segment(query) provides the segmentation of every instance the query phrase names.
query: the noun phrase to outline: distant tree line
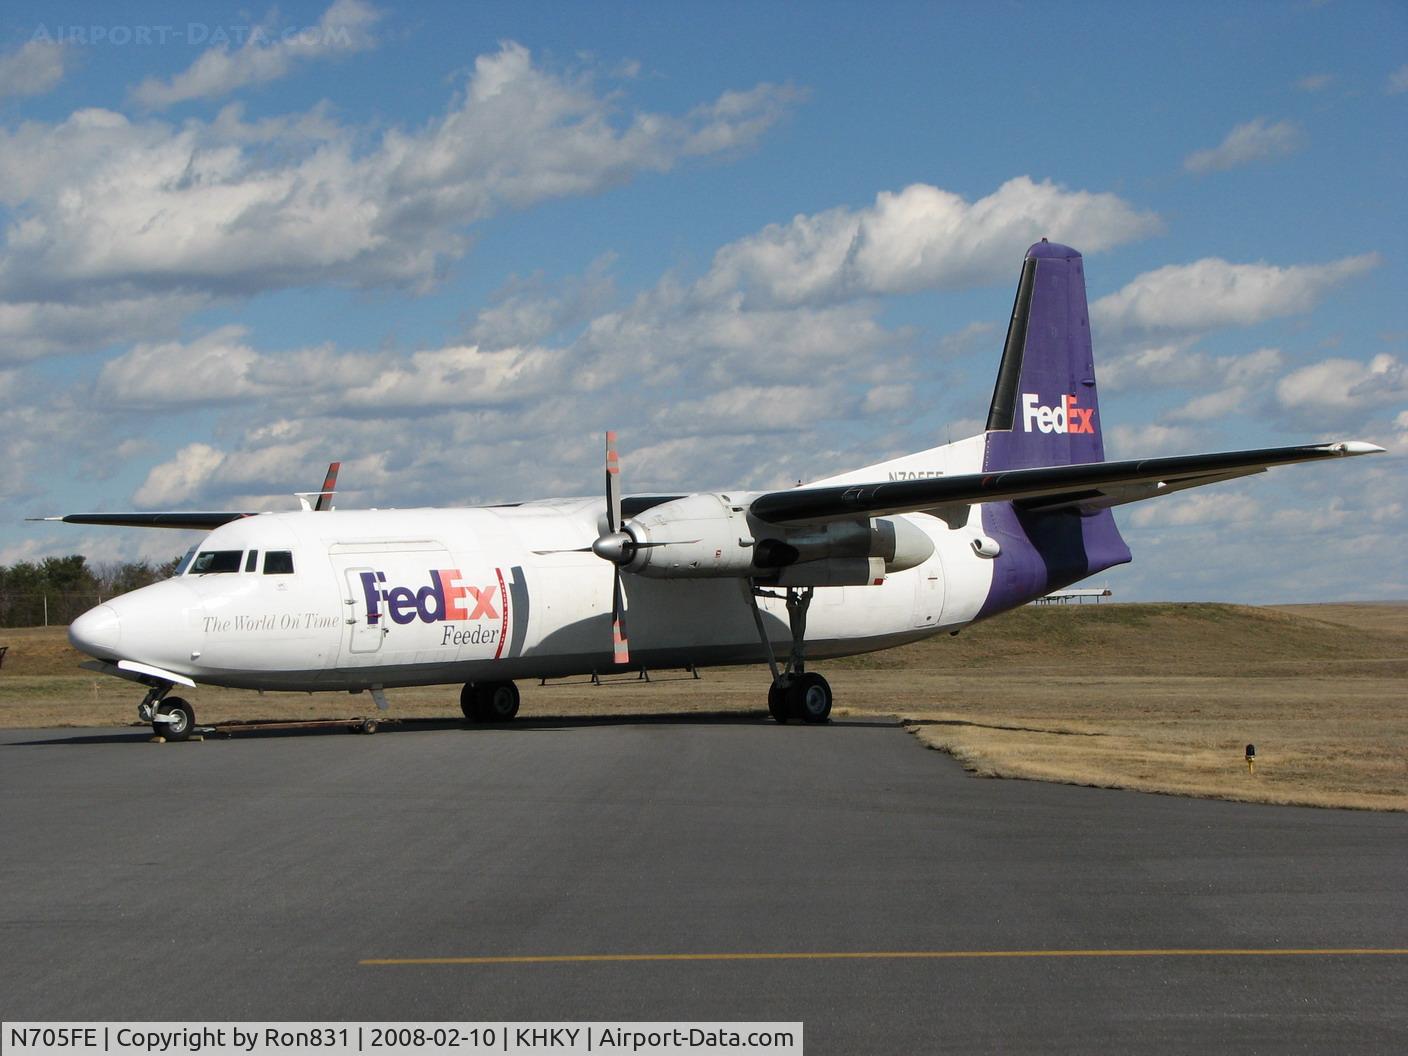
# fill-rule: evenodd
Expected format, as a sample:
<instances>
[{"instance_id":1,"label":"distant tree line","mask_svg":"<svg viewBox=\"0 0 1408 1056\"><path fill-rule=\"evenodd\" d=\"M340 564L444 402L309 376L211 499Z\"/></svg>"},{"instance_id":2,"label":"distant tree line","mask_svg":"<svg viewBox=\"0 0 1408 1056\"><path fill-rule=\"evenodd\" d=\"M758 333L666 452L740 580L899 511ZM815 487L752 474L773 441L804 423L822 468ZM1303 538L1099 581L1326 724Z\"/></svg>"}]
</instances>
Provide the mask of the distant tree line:
<instances>
[{"instance_id":1,"label":"distant tree line","mask_svg":"<svg viewBox=\"0 0 1408 1056\"><path fill-rule=\"evenodd\" d=\"M87 609L111 597L171 577L180 561L180 555L158 565L147 561L98 563L91 566L83 555L44 558L38 562L22 561L10 566L0 566L0 627L20 627L67 624Z\"/></svg>"}]
</instances>

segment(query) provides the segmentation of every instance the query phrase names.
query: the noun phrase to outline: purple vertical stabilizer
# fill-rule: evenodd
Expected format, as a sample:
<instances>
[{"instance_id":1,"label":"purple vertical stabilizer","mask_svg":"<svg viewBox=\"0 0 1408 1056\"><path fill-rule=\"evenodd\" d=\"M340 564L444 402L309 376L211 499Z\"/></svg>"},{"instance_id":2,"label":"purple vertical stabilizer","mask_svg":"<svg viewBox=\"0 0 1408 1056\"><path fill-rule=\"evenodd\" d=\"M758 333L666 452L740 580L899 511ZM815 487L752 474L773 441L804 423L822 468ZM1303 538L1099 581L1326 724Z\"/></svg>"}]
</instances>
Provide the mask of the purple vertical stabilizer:
<instances>
[{"instance_id":1,"label":"purple vertical stabilizer","mask_svg":"<svg viewBox=\"0 0 1408 1056\"><path fill-rule=\"evenodd\" d=\"M986 471L1103 462L1104 456L1081 255L1072 248L1042 241L1028 249L987 425Z\"/></svg>"},{"instance_id":2,"label":"purple vertical stabilizer","mask_svg":"<svg viewBox=\"0 0 1408 1056\"><path fill-rule=\"evenodd\" d=\"M1081 254L1068 247L1043 241L1027 250L987 424L984 472L1103 462L1104 454ZM1024 511L1007 502L984 504L981 515L985 532L1000 544L991 587L979 617L990 616L1132 558L1108 509L1085 513L1072 509L1041 513Z\"/></svg>"}]
</instances>

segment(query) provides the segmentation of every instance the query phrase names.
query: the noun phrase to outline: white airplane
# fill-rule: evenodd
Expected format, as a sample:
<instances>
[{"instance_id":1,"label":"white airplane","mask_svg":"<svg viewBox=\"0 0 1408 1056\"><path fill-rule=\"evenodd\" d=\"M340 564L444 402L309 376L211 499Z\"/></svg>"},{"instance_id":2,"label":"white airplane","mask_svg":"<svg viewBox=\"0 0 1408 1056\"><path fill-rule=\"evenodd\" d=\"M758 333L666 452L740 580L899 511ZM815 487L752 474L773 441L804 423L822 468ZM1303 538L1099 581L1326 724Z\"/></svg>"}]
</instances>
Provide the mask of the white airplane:
<instances>
[{"instance_id":1,"label":"white airplane","mask_svg":"<svg viewBox=\"0 0 1408 1056\"><path fill-rule=\"evenodd\" d=\"M301 511L92 514L48 518L65 522L211 529L170 579L106 601L73 621L68 636L90 659L84 666L146 685L139 715L169 740L184 740L196 725L193 708L171 690L203 684L275 691L369 691L382 709L389 688L462 682L461 708L472 721L507 721L519 710L517 679L768 662L772 671L768 709L777 721L826 722L833 702L830 686L806 661L879 650L965 627L1131 559L1110 508L1263 471L1271 466L1383 451L1373 443L1347 442L1109 462L1104 459L1081 256L1043 239L1026 254L984 433L788 490L622 496L613 434L607 433L606 495L457 509L331 510L336 465L320 493L301 496Z\"/></svg>"}]
</instances>

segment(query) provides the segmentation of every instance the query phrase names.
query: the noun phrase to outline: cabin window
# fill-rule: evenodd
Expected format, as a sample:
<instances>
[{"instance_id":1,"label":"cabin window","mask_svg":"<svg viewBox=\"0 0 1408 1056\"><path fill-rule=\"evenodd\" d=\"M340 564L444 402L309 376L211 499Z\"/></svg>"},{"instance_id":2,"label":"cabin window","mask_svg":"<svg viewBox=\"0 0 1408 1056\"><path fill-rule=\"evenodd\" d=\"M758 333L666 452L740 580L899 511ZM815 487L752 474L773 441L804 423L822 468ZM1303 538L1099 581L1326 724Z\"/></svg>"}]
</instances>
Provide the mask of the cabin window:
<instances>
[{"instance_id":1,"label":"cabin window","mask_svg":"<svg viewBox=\"0 0 1408 1056\"><path fill-rule=\"evenodd\" d=\"M224 550L220 551L201 551L190 567L190 574L197 575L216 573L236 573L240 571L244 551L239 550Z\"/></svg>"},{"instance_id":2,"label":"cabin window","mask_svg":"<svg viewBox=\"0 0 1408 1056\"><path fill-rule=\"evenodd\" d=\"M245 573L251 573L257 571L259 550L250 550L247 555L244 567Z\"/></svg>"},{"instance_id":3,"label":"cabin window","mask_svg":"<svg viewBox=\"0 0 1408 1056\"><path fill-rule=\"evenodd\" d=\"M265 575L286 574L293 574L294 570L291 551L269 551L265 554L263 571Z\"/></svg>"}]
</instances>

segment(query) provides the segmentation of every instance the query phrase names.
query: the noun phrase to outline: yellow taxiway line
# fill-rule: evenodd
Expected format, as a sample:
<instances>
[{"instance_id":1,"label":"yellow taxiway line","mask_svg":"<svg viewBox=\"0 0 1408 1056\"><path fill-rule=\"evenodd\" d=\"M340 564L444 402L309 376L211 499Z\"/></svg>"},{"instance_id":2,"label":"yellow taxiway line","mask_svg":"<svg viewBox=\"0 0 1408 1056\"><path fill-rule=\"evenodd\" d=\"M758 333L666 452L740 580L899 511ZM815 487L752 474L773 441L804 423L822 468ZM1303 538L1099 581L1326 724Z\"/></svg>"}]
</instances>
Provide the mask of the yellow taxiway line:
<instances>
[{"instance_id":1,"label":"yellow taxiway line","mask_svg":"<svg viewBox=\"0 0 1408 1056\"><path fill-rule=\"evenodd\" d=\"M432 957L418 958L369 958L357 962L362 966L473 966L547 964L732 961L918 960L1019 959L1052 958L1256 957L1327 957L1408 956L1407 948L1151 948L1147 949L1048 949L897 951L663 953Z\"/></svg>"}]
</instances>

